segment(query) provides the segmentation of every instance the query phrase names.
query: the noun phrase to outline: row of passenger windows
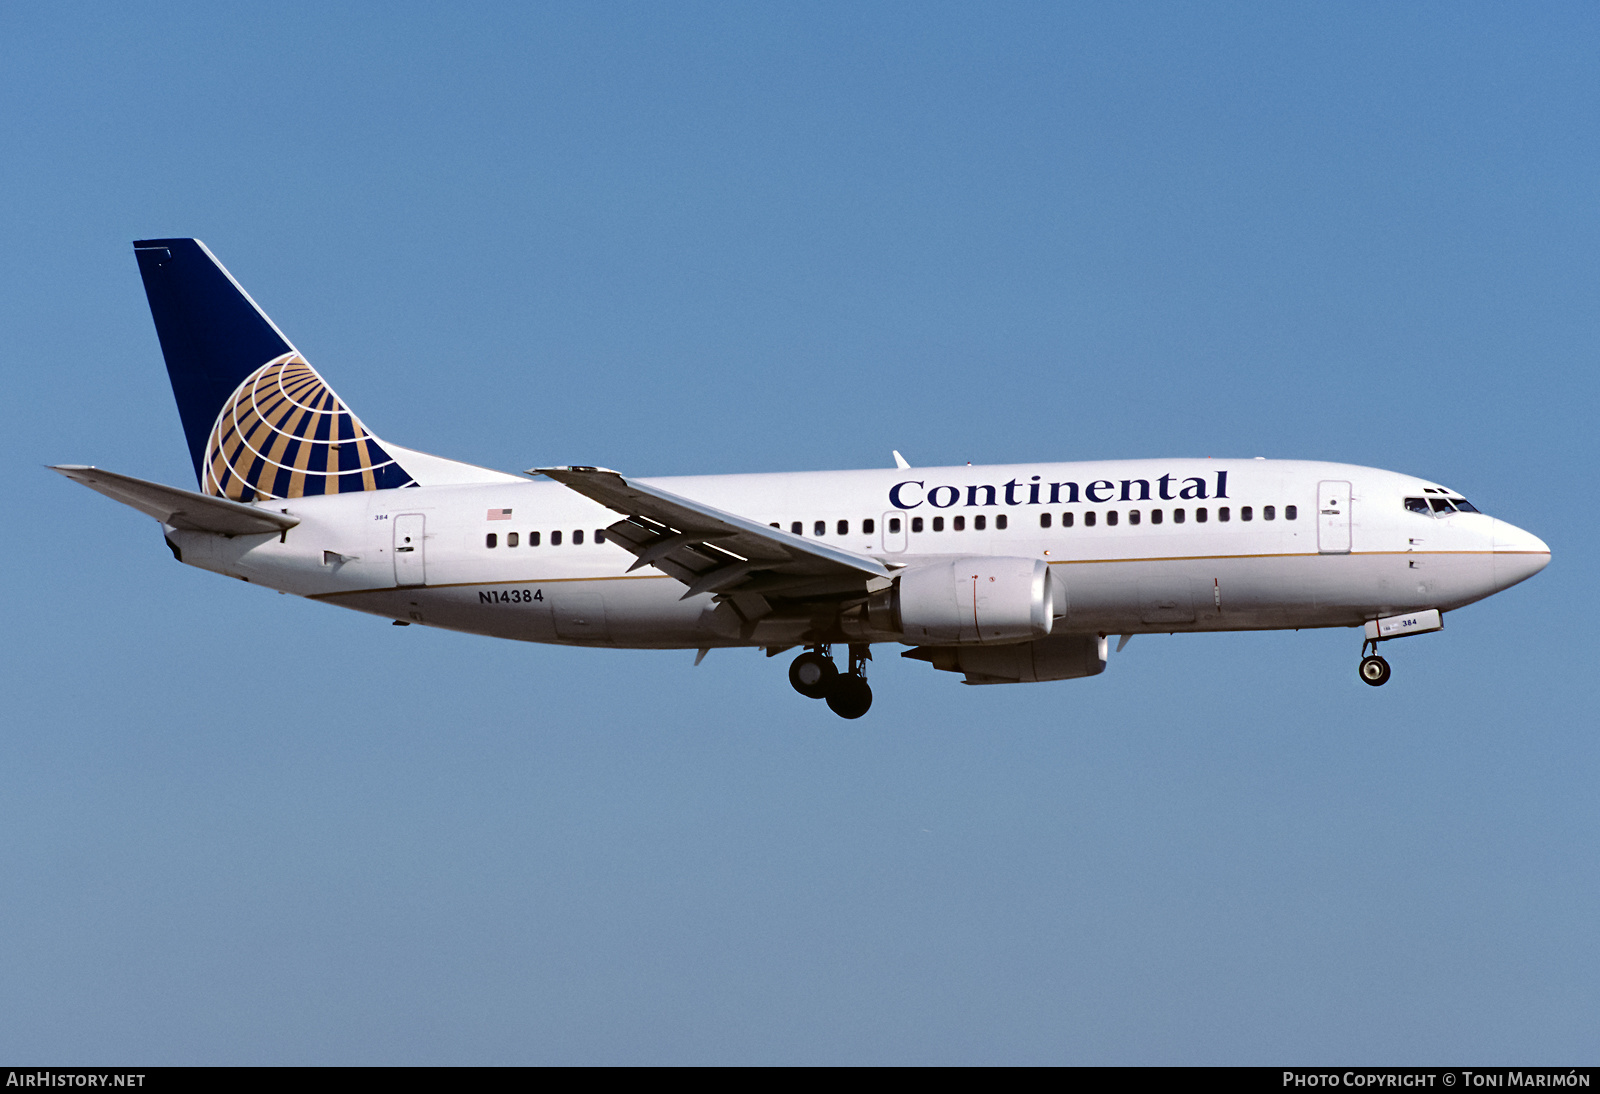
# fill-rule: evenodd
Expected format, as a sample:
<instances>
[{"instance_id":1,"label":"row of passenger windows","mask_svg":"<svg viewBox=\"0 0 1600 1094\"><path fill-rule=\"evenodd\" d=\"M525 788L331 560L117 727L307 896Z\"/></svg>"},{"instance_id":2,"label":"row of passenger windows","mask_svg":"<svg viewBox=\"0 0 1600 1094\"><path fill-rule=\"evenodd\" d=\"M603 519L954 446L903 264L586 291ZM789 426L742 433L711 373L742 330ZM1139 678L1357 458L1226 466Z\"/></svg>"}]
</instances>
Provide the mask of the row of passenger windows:
<instances>
[{"instance_id":1,"label":"row of passenger windows","mask_svg":"<svg viewBox=\"0 0 1600 1094\"><path fill-rule=\"evenodd\" d=\"M1407 497L1404 504L1409 511L1422 514L1479 511L1463 498ZM949 529L958 532L967 530L967 516L957 515L949 518ZM818 520L812 523L812 537L822 538L828 534L828 521ZM1188 510L1179 506L1171 510L1171 523L1182 524L1188 519ZM1165 510L1157 508L1148 511L1148 523L1159 525L1166 520ZM929 527L922 516L910 517L910 532L921 533ZM1208 507L1197 507L1192 511L1195 523L1206 523L1211 518ZM835 535L849 536L851 523L847 518L835 521ZM860 534L871 535L876 531L876 521L867 517L860 522ZM1082 526L1095 527L1099 518L1095 509L1083 512ZM1127 510L1127 524L1140 525L1145 517L1140 509ZM1239 520L1249 522L1255 519L1254 506L1241 506L1238 511ZM987 531L987 514L972 516L972 530ZM1227 523L1232 519L1232 507L1223 506L1216 509L1216 520ZM1261 519L1271 521L1277 519L1277 506L1261 506ZM521 538L519 532L507 532L504 545L511 549L519 546ZM1054 514L1045 511L1039 515L1039 527L1047 529L1054 525ZM1117 510L1104 511L1104 524L1117 527L1120 518ZM1064 511L1060 517L1060 527L1075 527L1074 511ZM542 545L541 531L529 531L526 544L532 548ZM946 531L946 517L931 517L931 532ZM887 520L888 534L901 533L901 518L895 517ZM1298 519L1297 505L1283 506L1283 518L1292 521ZM994 515L994 529L1008 529L1008 514ZM561 546L564 532L555 530L549 533L549 546ZM571 544L582 545L585 541L585 529L571 531ZM789 530L793 535L805 535L804 521L792 521ZM484 544L488 548L499 547L499 534L487 533ZM594 529L593 543L605 543L605 529ZM771 522L769 527L782 528L778 522Z\"/></svg>"},{"instance_id":2,"label":"row of passenger windows","mask_svg":"<svg viewBox=\"0 0 1600 1094\"><path fill-rule=\"evenodd\" d=\"M915 516L910 518L910 533L951 531L960 532L968 529L968 518L962 514L947 518L941 515L930 518ZM1171 523L1182 524L1189 520L1189 510L1180 506L1170 511ZM1148 523L1158 525L1167 521L1167 510L1157 508L1148 511ZM971 517L971 530L984 532L988 527L988 515L977 514ZM1095 527L1101 518L1099 511L1090 510L1083 512L1082 523L1083 527ZM1213 512L1205 506L1193 509L1193 520L1197 523L1207 523ZM1238 508L1238 519L1247 523L1256 519L1255 506L1243 506ZM1139 525L1146 519L1144 510L1127 510L1126 517L1128 525ZM1270 522L1278 518L1278 507L1268 504L1260 509L1260 518ZM1109 510L1102 513L1106 526L1117 526L1122 518L1118 510ZM1234 512L1230 506L1215 509L1215 519L1220 522L1231 522ZM828 534L828 522L819 520L812 523L812 536L821 538ZM1075 527L1076 517L1072 510L1060 514L1060 528ZM887 532L892 535L901 534L902 518L892 517L887 520ZM841 519L835 523L835 534L842 537L850 534L850 521ZM1056 523L1054 513L1040 513L1039 527L1049 529ZM860 521L861 534L875 534L876 524L871 518ZM994 514L994 529L1008 529L1008 514ZM1292 521L1298 518L1298 506L1283 506L1283 518ZM805 522L793 521L788 529L795 535L805 535ZM782 528L778 522L771 522L769 527Z\"/></svg>"},{"instance_id":3,"label":"row of passenger windows","mask_svg":"<svg viewBox=\"0 0 1600 1094\"><path fill-rule=\"evenodd\" d=\"M957 515L949 518L949 530L959 532L967 530L967 516ZM910 532L923 533L930 526L921 515L910 518ZM1208 507L1196 507L1192 513L1195 523L1205 523L1211 518ZM812 524L812 536L821 538L827 535L827 521L817 520ZM987 531L987 514L972 516L972 530ZM1249 522L1256 518L1253 506L1241 506L1238 512L1240 521ZM1171 510L1171 523L1186 523L1188 511L1182 507ZM1141 509L1127 510L1127 524L1140 525L1144 518ZM1099 518L1094 509L1083 512L1083 527L1095 527ZM1149 523L1159 525L1166 519L1164 509L1148 510ZM519 532L507 532L504 546L515 549L522 542ZM1076 518L1072 510L1060 515L1061 528L1074 528ZM876 530L876 522L868 517L860 522L861 534L872 535ZM1232 508L1224 506L1216 509L1216 519L1222 523L1232 520ZM541 531L531 531L527 533L527 546L539 547L543 541ZM835 524L835 535L850 535L850 520L840 519ZM1261 508L1261 519L1269 521L1277 519L1277 507L1268 505ZM946 517L931 517L931 532L946 531ZM1107 526L1118 526L1119 510L1104 511L1104 521ZM894 517L887 520L888 534L901 534L901 518ZM563 530L553 530L548 535L549 546L563 545ZM572 545L584 545L586 532L583 528L570 532ZM1054 513L1040 513L1039 526L1048 529L1054 525ZM994 515L994 529L1008 529L1008 514ZM1289 505L1283 509L1284 519L1294 521L1298 517L1297 506ZM499 534L487 533L484 546L491 549L499 546ZM789 527L792 534L804 536L804 522L794 520ZM606 541L604 529L594 529L593 543L602 544ZM1420 510L1411 504L1424 499L1407 498L1407 507L1418 512L1427 512L1426 503ZM1476 512L1464 501L1454 498L1459 508ZM780 528L780 523L772 522L769 527Z\"/></svg>"},{"instance_id":4,"label":"row of passenger windows","mask_svg":"<svg viewBox=\"0 0 1600 1094\"><path fill-rule=\"evenodd\" d=\"M1195 523L1206 523L1210 518L1210 510L1206 507L1196 507L1192 513ZM1171 509L1171 522L1175 524L1185 523L1189 512L1183 507ZM1254 506L1241 506L1238 511L1239 520L1246 522L1253 521L1256 516ZM1261 520L1270 521L1277 519L1277 507L1272 504L1261 507ZM1149 523L1159 525L1166 519L1164 510L1157 508L1148 511ZM1139 526L1144 518L1140 509L1127 510L1127 524ZM1223 506L1216 509L1216 519L1220 522L1230 522L1233 515L1231 507ZM1293 505L1283 506L1283 519L1291 521L1298 519L1298 507ZM1092 528L1097 522L1097 511L1090 510L1083 513L1083 526ZM1105 525L1116 526L1120 519L1118 510L1109 510L1104 513ZM1074 512L1068 511L1061 514L1061 527L1073 527L1075 522ZM1040 528L1052 527L1053 513L1040 513Z\"/></svg>"},{"instance_id":5,"label":"row of passenger windows","mask_svg":"<svg viewBox=\"0 0 1600 1094\"><path fill-rule=\"evenodd\" d=\"M966 516L958 515L950 518L950 530L958 532L966 530ZM946 518L942 516L931 517L931 532L943 532L946 527ZM914 533L922 533L925 529L924 517L917 516L910 519L910 530ZM979 514L972 517L972 528L976 531L986 531L986 515ZM1006 530L1008 526L1008 514L996 514L994 520L995 530ZM898 532L899 519L891 519L890 524L890 532Z\"/></svg>"},{"instance_id":6,"label":"row of passenger windows","mask_svg":"<svg viewBox=\"0 0 1600 1094\"><path fill-rule=\"evenodd\" d=\"M828 521L818 520L812 523L812 536L820 538L827 535ZM835 528L838 536L850 535L850 521L846 519L836 520ZM876 523L874 519L868 518L861 521L861 534L870 535L875 533ZM804 521L792 521L789 530L793 535L804 535ZM898 532L899 519L890 519L890 532ZM769 527L781 529L780 522L770 522Z\"/></svg>"},{"instance_id":7,"label":"row of passenger windows","mask_svg":"<svg viewBox=\"0 0 1600 1094\"><path fill-rule=\"evenodd\" d=\"M507 532L505 536L505 547L514 549L520 545L521 537L518 532ZM532 548L541 546L542 536L540 531L529 531L527 535L527 545ZM562 546L564 537L562 530L554 530L549 533L548 542L550 546ZM571 531L571 544L576 545L584 545L586 534L584 528ZM487 533L485 539L485 546L492 549L499 546L499 535L495 533ZM605 529L595 529L592 534L594 543L601 544L606 542Z\"/></svg>"},{"instance_id":8,"label":"row of passenger windows","mask_svg":"<svg viewBox=\"0 0 1600 1094\"><path fill-rule=\"evenodd\" d=\"M827 535L827 521L818 520L813 522L811 535L817 539ZM887 533L900 535L902 528L902 518L892 517L887 520ZM868 517L860 522L861 534L872 535L876 530L876 521ZM835 522L836 535L841 536L850 535L850 521L842 519ZM982 531L987 529L987 515L974 515L972 526L974 530ZM1007 514L997 514L993 526L998 530L1005 530L1008 526ZM956 531L966 530L966 520L965 516L952 517L952 528ZM920 532L924 531L924 519L915 516L911 521L911 532ZM790 524L790 533L804 536L804 522L795 521ZM934 517L932 521L934 531L943 531L945 527L945 517ZM770 527L781 528L779 522L770 522Z\"/></svg>"}]
</instances>

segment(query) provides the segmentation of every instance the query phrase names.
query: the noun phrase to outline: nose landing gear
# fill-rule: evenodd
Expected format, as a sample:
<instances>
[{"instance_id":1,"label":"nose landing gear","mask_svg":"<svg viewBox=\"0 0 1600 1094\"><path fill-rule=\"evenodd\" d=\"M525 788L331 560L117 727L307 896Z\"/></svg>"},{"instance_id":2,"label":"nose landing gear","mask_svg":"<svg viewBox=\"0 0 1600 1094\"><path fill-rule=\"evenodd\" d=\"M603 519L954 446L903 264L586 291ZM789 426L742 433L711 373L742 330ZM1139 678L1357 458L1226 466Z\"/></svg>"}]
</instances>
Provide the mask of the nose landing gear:
<instances>
[{"instance_id":1,"label":"nose landing gear","mask_svg":"<svg viewBox=\"0 0 1600 1094\"><path fill-rule=\"evenodd\" d=\"M1384 685L1391 678L1391 667L1385 659L1377 654L1377 640L1369 639L1362 644L1363 655L1358 667L1358 674L1363 682L1374 687Z\"/></svg>"},{"instance_id":2,"label":"nose landing gear","mask_svg":"<svg viewBox=\"0 0 1600 1094\"><path fill-rule=\"evenodd\" d=\"M1443 626L1442 612L1438 609L1425 609L1402 614L1368 620L1365 624L1365 638L1358 673L1363 682L1374 687L1383 685L1390 679L1391 671L1388 662L1377 654L1379 643L1407 636L1441 630Z\"/></svg>"},{"instance_id":3,"label":"nose landing gear","mask_svg":"<svg viewBox=\"0 0 1600 1094\"><path fill-rule=\"evenodd\" d=\"M1389 680L1391 675L1391 667L1383 657L1375 655L1364 656L1359 665L1358 672L1363 682L1373 686L1381 686Z\"/></svg>"},{"instance_id":4,"label":"nose landing gear","mask_svg":"<svg viewBox=\"0 0 1600 1094\"><path fill-rule=\"evenodd\" d=\"M790 682L797 692L809 698L823 698L833 712L846 719L856 719L868 712L872 702L872 692L866 680L865 663L871 658L869 646L852 644L849 648L849 673L841 674L832 660L831 647L820 643L798 656L791 664L789 671Z\"/></svg>"}]
</instances>

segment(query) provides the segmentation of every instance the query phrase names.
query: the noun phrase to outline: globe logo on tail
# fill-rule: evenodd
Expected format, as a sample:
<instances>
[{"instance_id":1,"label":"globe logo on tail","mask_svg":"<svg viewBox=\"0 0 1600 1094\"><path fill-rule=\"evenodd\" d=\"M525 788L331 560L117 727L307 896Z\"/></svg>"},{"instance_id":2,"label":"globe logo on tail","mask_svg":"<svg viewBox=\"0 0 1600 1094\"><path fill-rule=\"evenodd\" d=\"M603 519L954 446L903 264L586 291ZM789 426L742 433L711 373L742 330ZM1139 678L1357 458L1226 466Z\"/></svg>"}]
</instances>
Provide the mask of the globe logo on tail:
<instances>
[{"instance_id":1,"label":"globe logo on tail","mask_svg":"<svg viewBox=\"0 0 1600 1094\"><path fill-rule=\"evenodd\" d=\"M207 445L202 487L207 494L247 502L414 486L414 480L387 454L374 437L297 352L273 359L247 377L230 398L217 419Z\"/></svg>"}]
</instances>

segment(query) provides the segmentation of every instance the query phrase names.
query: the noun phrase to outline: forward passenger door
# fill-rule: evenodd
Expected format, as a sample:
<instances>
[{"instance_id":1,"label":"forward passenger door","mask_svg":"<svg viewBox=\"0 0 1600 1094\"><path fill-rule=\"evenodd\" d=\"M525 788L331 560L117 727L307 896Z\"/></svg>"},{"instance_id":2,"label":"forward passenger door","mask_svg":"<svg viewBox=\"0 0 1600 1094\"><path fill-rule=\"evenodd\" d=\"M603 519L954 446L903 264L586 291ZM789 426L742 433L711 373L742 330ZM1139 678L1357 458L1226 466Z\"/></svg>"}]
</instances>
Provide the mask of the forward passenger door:
<instances>
[{"instance_id":1,"label":"forward passenger door","mask_svg":"<svg viewBox=\"0 0 1600 1094\"><path fill-rule=\"evenodd\" d=\"M1345 481L1324 481L1319 483L1317 515L1319 553L1349 553L1351 549L1351 529L1350 518L1351 484Z\"/></svg>"}]
</instances>

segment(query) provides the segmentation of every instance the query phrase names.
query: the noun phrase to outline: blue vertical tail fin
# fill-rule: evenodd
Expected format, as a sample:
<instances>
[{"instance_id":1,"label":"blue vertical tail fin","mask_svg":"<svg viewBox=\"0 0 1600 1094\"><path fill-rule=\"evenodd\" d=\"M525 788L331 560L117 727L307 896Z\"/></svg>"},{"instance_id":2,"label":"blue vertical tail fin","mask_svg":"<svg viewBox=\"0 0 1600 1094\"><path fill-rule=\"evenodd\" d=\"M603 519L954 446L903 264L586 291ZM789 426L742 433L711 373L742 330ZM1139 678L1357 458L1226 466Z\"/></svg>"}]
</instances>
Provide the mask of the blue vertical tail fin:
<instances>
[{"instance_id":1,"label":"blue vertical tail fin","mask_svg":"<svg viewBox=\"0 0 1600 1094\"><path fill-rule=\"evenodd\" d=\"M416 483L336 395L269 318L198 239L136 240L135 251L201 491L244 502L410 486Z\"/></svg>"}]
</instances>

